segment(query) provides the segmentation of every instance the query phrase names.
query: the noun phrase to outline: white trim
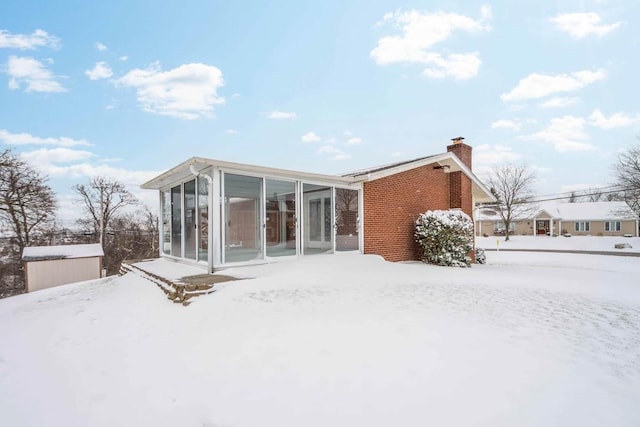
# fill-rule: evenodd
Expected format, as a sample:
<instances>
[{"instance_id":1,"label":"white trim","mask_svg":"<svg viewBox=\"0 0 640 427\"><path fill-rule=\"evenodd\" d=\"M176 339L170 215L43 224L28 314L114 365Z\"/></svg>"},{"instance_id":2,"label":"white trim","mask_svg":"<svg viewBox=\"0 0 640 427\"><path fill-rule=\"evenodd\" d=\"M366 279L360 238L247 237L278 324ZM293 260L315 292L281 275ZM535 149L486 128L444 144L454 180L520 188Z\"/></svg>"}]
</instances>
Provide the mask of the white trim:
<instances>
[{"instance_id":1,"label":"white trim","mask_svg":"<svg viewBox=\"0 0 640 427\"><path fill-rule=\"evenodd\" d=\"M242 174L252 176L257 175L278 178L296 177L296 179L304 180L328 182L345 185L355 182L354 178L350 176L346 177L333 175L328 175L260 166L223 161L198 157L193 157L168 170L156 177L142 184L140 188L147 189L159 189L176 182L184 180L186 176L191 175L190 166L194 165L201 170L210 167L227 171L242 171Z\"/></svg>"},{"instance_id":2,"label":"white trim","mask_svg":"<svg viewBox=\"0 0 640 427\"><path fill-rule=\"evenodd\" d=\"M453 152L448 152L442 154L428 157L400 164L396 166L391 166L377 171L371 172L363 171L352 175L357 182L368 182L383 178L414 169L432 164L436 164L439 166L448 166L448 173L460 171L472 180L472 196L476 202L491 201L496 200L491 192Z\"/></svg>"}]
</instances>

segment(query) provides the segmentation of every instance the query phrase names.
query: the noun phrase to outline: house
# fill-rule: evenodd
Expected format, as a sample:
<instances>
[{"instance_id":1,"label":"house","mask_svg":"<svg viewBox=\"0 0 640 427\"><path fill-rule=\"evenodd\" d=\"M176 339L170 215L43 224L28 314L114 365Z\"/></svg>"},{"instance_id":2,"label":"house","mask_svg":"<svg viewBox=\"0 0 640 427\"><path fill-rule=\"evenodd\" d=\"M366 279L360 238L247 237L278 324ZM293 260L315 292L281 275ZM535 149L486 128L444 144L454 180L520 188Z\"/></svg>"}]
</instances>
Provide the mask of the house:
<instances>
[{"instance_id":1,"label":"house","mask_svg":"<svg viewBox=\"0 0 640 427\"><path fill-rule=\"evenodd\" d=\"M456 138L444 153L381 166L342 175L327 175L280 169L194 157L172 168L142 185L144 189L159 190L161 224L160 241L160 256L206 266L210 272L217 267L272 261L289 257L356 251L367 254L378 254L390 261L418 259L418 249L413 237L415 221L420 213L436 209L461 209L471 217L475 203L493 201L493 196L472 172L472 148L463 142L463 138Z\"/></svg>"},{"instance_id":2,"label":"house","mask_svg":"<svg viewBox=\"0 0 640 427\"><path fill-rule=\"evenodd\" d=\"M579 235L608 236L617 236L630 235L635 237L639 235L638 223L639 217L624 201L618 201L573 203L553 201L537 202L528 212L528 215L520 215L511 222L509 233L514 235L555 236L564 234ZM476 235L503 235L505 230L504 223L495 209L488 207L481 207L476 210L475 219L475 227Z\"/></svg>"},{"instance_id":3,"label":"house","mask_svg":"<svg viewBox=\"0 0 640 427\"><path fill-rule=\"evenodd\" d=\"M30 292L70 283L96 279L103 277L102 266L103 249L100 244L81 244L79 245L67 245L28 247L24 248L22 256L25 272L25 283L26 291Z\"/></svg>"}]
</instances>

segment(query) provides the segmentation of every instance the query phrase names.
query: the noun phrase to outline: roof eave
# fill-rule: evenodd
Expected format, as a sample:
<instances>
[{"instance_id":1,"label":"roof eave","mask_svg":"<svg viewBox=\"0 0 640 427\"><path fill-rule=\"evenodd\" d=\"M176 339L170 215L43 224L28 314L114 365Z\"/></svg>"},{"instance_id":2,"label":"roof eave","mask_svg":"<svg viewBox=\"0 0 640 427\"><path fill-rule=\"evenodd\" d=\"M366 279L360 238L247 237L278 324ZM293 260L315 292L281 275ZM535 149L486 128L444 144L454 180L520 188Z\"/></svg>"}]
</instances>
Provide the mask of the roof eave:
<instances>
[{"instance_id":1,"label":"roof eave","mask_svg":"<svg viewBox=\"0 0 640 427\"><path fill-rule=\"evenodd\" d=\"M191 157L191 158L168 170L153 179L142 184L140 188L147 189L160 189L184 180L188 177L193 176L189 166L194 165L196 170L200 171L210 167L230 171L246 172L275 177L294 177L311 181L321 181L331 182L336 184L349 185L356 182L353 177L349 176L328 175L276 168L223 161L198 157Z\"/></svg>"}]
</instances>

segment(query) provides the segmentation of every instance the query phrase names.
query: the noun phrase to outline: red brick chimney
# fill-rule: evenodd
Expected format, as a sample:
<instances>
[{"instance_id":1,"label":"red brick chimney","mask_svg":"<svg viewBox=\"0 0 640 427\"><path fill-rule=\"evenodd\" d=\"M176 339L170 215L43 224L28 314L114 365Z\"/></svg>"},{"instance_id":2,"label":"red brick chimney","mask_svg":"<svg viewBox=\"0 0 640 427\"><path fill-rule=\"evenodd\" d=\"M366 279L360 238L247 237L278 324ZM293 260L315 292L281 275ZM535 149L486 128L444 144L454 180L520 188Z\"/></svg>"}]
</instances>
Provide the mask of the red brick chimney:
<instances>
[{"instance_id":1,"label":"red brick chimney","mask_svg":"<svg viewBox=\"0 0 640 427\"><path fill-rule=\"evenodd\" d=\"M472 186L471 179L462 172L458 171L449 173L450 208L459 208L471 217L473 208L472 197ZM463 142L464 137L457 137L452 139L453 143L447 147L447 151L455 154L471 171L472 163L472 147Z\"/></svg>"},{"instance_id":2,"label":"red brick chimney","mask_svg":"<svg viewBox=\"0 0 640 427\"><path fill-rule=\"evenodd\" d=\"M468 145L463 142L465 138L460 136L452 139L452 144L447 147L447 151L454 153L471 171L472 167L472 147Z\"/></svg>"}]
</instances>

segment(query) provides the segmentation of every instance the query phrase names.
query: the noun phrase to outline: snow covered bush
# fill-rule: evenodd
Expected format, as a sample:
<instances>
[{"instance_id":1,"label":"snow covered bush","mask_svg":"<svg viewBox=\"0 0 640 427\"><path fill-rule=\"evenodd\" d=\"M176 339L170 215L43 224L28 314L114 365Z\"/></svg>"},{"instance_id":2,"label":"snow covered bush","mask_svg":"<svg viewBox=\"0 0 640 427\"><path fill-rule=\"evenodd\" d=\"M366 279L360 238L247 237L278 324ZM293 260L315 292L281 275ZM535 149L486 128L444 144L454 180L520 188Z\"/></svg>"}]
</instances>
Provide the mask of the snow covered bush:
<instances>
[{"instance_id":1,"label":"snow covered bush","mask_svg":"<svg viewBox=\"0 0 640 427\"><path fill-rule=\"evenodd\" d=\"M445 266L470 266L471 259L467 256L473 248L473 223L470 217L460 210L435 210L422 213L416 221L415 238L421 250L421 260L427 263Z\"/></svg>"}]
</instances>

